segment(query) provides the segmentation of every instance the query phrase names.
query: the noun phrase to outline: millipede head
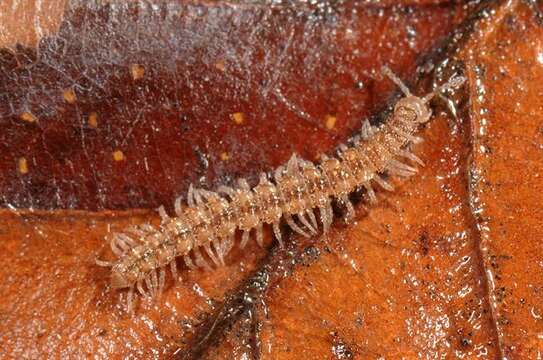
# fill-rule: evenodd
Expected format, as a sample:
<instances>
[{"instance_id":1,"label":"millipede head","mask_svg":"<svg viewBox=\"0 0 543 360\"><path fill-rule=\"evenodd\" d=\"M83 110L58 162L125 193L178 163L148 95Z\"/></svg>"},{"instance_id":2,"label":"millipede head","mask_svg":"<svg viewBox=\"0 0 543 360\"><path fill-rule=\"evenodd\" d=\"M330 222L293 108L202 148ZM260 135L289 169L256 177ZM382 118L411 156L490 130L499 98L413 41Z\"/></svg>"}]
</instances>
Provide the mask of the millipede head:
<instances>
[{"instance_id":1,"label":"millipede head","mask_svg":"<svg viewBox=\"0 0 543 360\"><path fill-rule=\"evenodd\" d=\"M401 116L406 118L407 120L419 123L425 123L430 120L432 113L431 109L427 105L422 99L416 96L411 95L403 98L399 100L396 104L394 108L394 112L395 116Z\"/></svg>"},{"instance_id":2,"label":"millipede head","mask_svg":"<svg viewBox=\"0 0 543 360\"><path fill-rule=\"evenodd\" d=\"M401 90L406 95L395 104L394 111L395 115L403 117L410 121L414 121L418 123L425 123L430 120L432 114L431 110L428 106L428 102L435 96L444 96L440 93L449 89L455 89L461 87L466 80L465 76L456 75L452 77L444 84L440 86L422 98L411 94L408 88L388 67L384 66L382 69L382 73L391 79Z\"/></svg>"},{"instance_id":3,"label":"millipede head","mask_svg":"<svg viewBox=\"0 0 543 360\"><path fill-rule=\"evenodd\" d=\"M426 104L425 98L422 98L412 95L408 88L387 66L383 66L381 72L397 85L401 90L405 96L397 102L394 108L394 115L402 117L406 121L411 121L421 123L427 122L431 116L431 111Z\"/></svg>"}]
</instances>

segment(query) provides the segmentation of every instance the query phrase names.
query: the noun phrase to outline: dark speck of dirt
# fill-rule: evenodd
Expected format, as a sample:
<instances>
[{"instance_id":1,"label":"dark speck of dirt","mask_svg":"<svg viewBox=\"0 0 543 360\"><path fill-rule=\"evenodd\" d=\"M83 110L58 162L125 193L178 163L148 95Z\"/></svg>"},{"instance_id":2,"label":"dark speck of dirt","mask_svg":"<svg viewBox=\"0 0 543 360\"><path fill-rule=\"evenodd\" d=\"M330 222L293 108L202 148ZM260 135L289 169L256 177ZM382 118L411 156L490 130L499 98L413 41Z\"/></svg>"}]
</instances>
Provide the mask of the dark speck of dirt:
<instances>
[{"instance_id":1,"label":"dark speck of dirt","mask_svg":"<svg viewBox=\"0 0 543 360\"><path fill-rule=\"evenodd\" d=\"M301 255L300 261L298 262L304 266L309 266L319 258L320 254L320 250L314 246L310 246L305 249Z\"/></svg>"},{"instance_id":2,"label":"dark speck of dirt","mask_svg":"<svg viewBox=\"0 0 543 360\"><path fill-rule=\"evenodd\" d=\"M353 359L353 353L349 346L343 340L335 331L330 334L332 337L332 347L331 349L334 359L342 360L347 359Z\"/></svg>"}]
</instances>

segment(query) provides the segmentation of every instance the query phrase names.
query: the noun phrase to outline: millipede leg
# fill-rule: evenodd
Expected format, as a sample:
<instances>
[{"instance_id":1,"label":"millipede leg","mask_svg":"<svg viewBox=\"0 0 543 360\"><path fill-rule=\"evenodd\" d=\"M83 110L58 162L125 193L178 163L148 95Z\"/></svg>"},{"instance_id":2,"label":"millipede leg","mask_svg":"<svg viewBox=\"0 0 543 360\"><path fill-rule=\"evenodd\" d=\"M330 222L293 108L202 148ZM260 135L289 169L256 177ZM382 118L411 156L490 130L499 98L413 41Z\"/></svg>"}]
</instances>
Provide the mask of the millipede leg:
<instances>
[{"instance_id":1,"label":"millipede leg","mask_svg":"<svg viewBox=\"0 0 543 360\"><path fill-rule=\"evenodd\" d=\"M306 218L305 219L304 213L300 213L296 215L298 216L297 217L304 226L308 229L310 233L314 234L318 233L317 232L312 226Z\"/></svg>"},{"instance_id":2,"label":"millipede leg","mask_svg":"<svg viewBox=\"0 0 543 360\"><path fill-rule=\"evenodd\" d=\"M307 214L313 226L313 228L317 230L318 232L318 225L317 220L313 211L313 209L309 209L308 211L307 209Z\"/></svg>"},{"instance_id":3,"label":"millipede leg","mask_svg":"<svg viewBox=\"0 0 543 360\"><path fill-rule=\"evenodd\" d=\"M399 155L404 157L420 165L420 166L424 166L425 165L423 161L418 157L412 153L408 150L406 149L402 149L404 150L399 150L398 153Z\"/></svg>"},{"instance_id":4,"label":"millipede leg","mask_svg":"<svg viewBox=\"0 0 543 360\"><path fill-rule=\"evenodd\" d=\"M374 204L377 203L377 198L372 186L369 182L367 182L363 183L363 185L366 190L367 194L369 198L370 203Z\"/></svg>"},{"instance_id":5,"label":"millipede leg","mask_svg":"<svg viewBox=\"0 0 543 360\"><path fill-rule=\"evenodd\" d=\"M355 135L353 138L353 143L355 146L359 145L362 139L361 135Z\"/></svg>"},{"instance_id":6,"label":"millipede leg","mask_svg":"<svg viewBox=\"0 0 543 360\"><path fill-rule=\"evenodd\" d=\"M328 214L329 225L331 225L334 218L334 216L331 202L329 201L326 207Z\"/></svg>"},{"instance_id":7,"label":"millipede leg","mask_svg":"<svg viewBox=\"0 0 543 360\"><path fill-rule=\"evenodd\" d=\"M394 187L389 183L378 175L376 174L373 178L373 180L377 182L382 188L389 191L393 191L394 189Z\"/></svg>"},{"instance_id":8,"label":"millipede leg","mask_svg":"<svg viewBox=\"0 0 543 360\"><path fill-rule=\"evenodd\" d=\"M256 241L259 246L262 247L264 246L263 235L263 225L261 222L256 228Z\"/></svg>"},{"instance_id":9,"label":"millipede leg","mask_svg":"<svg viewBox=\"0 0 543 360\"><path fill-rule=\"evenodd\" d=\"M295 223L290 214L289 215L285 215L285 219L288 225L296 232L301 235L305 237L309 237L311 236L304 231Z\"/></svg>"},{"instance_id":10,"label":"millipede leg","mask_svg":"<svg viewBox=\"0 0 543 360\"><path fill-rule=\"evenodd\" d=\"M148 297L148 295L143 286L142 279L140 279L136 282L136 286L139 293L144 297Z\"/></svg>"},{"instance_id":11,"label":"millipede leg","mask_svg":"<svg viewBox=\"0 0 543 360\"><path fill-rule=\"evenodd\" d=\"M406 165L399 162L390 161L387 165L387 169L391 175L395 175L404 177L408 177L412 176L416 173L416 169L409 167L410 168L414 170L414 171L409 170L403 165Z\"/></svg>"},{"instance_id":12,"label":"millipede leg","mask_svg":"<svg viewBox=\"0 0 543 360\"><path fill-rule=\"evenodd\" d=\"M218 195L214 192L203 189L199 189L198 193L199 193L201 197L207 201L208 201L214 197Z\"/></svg>"},{"instance_id":13,"label":"millipede leg","mask_svg":"<svg viewBox=\"0 0 543 360\"><path fill-rule=\"evenodd\" d=\"M340 200L344 205L346 208L347 212L345 218L346 222L350 222L354 218L355 214L354 208L350 200L349 200L347 195L345 195L341 197Z\"/></svg>"},{"instance_id":14,"label":"millipede leg","mask_svg":"<svg viewBox=\"0 0 543 360\"><path fill-rule=\"evenodd\" d=\"M169 218L169 217L165 210L164 206L160 206L158 209L159 214L162 220L162 222L166 222Z\"/></svg>"},{"instance_id":15,"label":"millipede leg","mask_svg":"<svg viewBox=\"0 0 543 360\"><path fill-rule=\"evenodd\" d=\"M248 242L250 238L250 230L244 230L242 234L242 239L239 246L242 250L245 247Z\"/></svg>"},{"instance_id":16,"label":"millipede leg","mask_svg":"<svg viewBox=\"0 0 543 360\"><path fill-rule=\"evenodd\" d=\"M144 279L148 290L149 292L149 296L150 298L154 297L155 290L154 289L150 274L147 274Z\"/></svg>"},{"instance_id":17,"label":"millipede leg","mask_svg":"<svg viewBox=\"0 0 543 360\"><path fill-rule=\"evenodd\" d=\"M181 197L177 197L175 200L174 205L175 212L177 216L181 217L182 215Z\"/></svg>"},{"instance_id":18,"label":"millipede leg","mask_svg":"<svg viewBox=\"0 0 543 360\"><path fill-rule=\"evenodd\" d=\"M128 291L127 296L127 310L129 314L133 314L133 300L134 288L135 287L131 286Z\"/></svg>"},{"instance_id":19,"label":"millipede leg","mask_svg":"<svg viewBox=\"0 0 543 360\"><path fill-rule=\"evenodd\" d=\"M322 225L323 223L323 233L327 233L327 230L328 232L330 226L330 222L331 222L328 216L328 212L326 208L327 207L322 206L320 207L319 208L320 214Z\"/></svg>"},{"instance_id":20,"label":"millipede leg","mask_svg":"<svg viewBox=\"0 0 543 360\"><path fill-rule=\"evenodd\" d=\"M387 167L388 172L392 175L398 176L405 177L405 178L413 176L413 173L393 167L389 167L388 169Z\"/></svg>"},{"instance_id":21,"label":"millipede leg","mask_svg":"<svg viewBox=\"0 0 543 360\"><path fill-rule=\"evenodd\" d=\"M403 170L407 172L410 172L414 174L417 172L417 169L413 167L403 163L395 159L390 159L389 162L391 165L399 169Z\"/></svg>"},{"instance_id":22,"label":"millipede leg","mask_svg":"<svg viewBox=\"0 0 543 360\"><path fill-rule=\"evenodd\" d=\"M215 265L218 267L220 266L220 262L215 254L212 249L209 242L208 242L203 245L203 247L204 249Z\"/></svg>"},{"instance_id":23,"label":"millipede leg","mask_svg":"<svg viewBox=\"0 0 543 360\"><path fill-rule=\"evenodd\" d=\"M202 198L201 191L199 189L195 189L194 192L194 198L197 206L201 206L204 205L203 199Z\"/></svg>"},{"instance_id":24,"label":"millipede leg","mask_svg":"<svg viewBox=\"0 0 543 360\"><path fill-rule=\"evenodd\" d=\"M272 225L272 227L275 237L279 243L280 247L283 248L284 248L284 244L283 244L281 231L279 227L279 223L278 222L274 222Z\"/></svg>"},{"instance_id":25,"label":"millipede leg","mask_svg":"<svg viewBox=\"0 0 543 360\"><path fill-rule=\"evenodd\" d=\"M212 271L212 268L204 258L201 252L200 248L195 248L194 251L196 259L195 262L196 265L203 268L208 271Z\"/></svg>"},{"instance_id":26,"label":"millipede leg","mask_svg":"<svg viewBox=\"0 0 543 360\"><path fill-rule=\"evenodd\" d=\"M114 262L106 261L98 259L95 260L96 265L103 267L111 267L115 264Z\"/></svg>"},{"instance_id":27,"label":"millipede leg","mask_svg":"<svg viewBox=\"0 0 543 360\"><path fill-rule=\"evenodd\" d=\"M196 270L197 268L190 257L190 255L186 254L188 255L183 256L184 261L188 268L192 270Z\"/></svg>"},{"instance_id":28,"label":"millipede leg","mask_svg":"<svg viewBox=\"0 0 543 360\"><path fill-rule=\"evenodd\" d=\"M230 234L232 235L228 236L222 240L221 249L222 247L222 252L224 255L228 254L233 247L235 239L235 235L234 234Z\"/></svg>"},{"instance_id":29,"label":"millipede leg","mask_svg":"<svg viewBox=\"0 0 543 360\"><path fill-rule=\"evenodd\" d=\"M117 247L116 240L114 237L110 242L110 246L113 252L116 256L121 257L123 253L123 250Z\"/></svg>"},{"instance_id":30,"label":"millipede leg","mask_svg":"<svg viewBox=\"0 0 543 360\"><path fill-rule=\"evenodd\" d=\"M287 164L287 172L293 175L298 171L298 162L296 153L293 153Z\"/></svg>"},{"instance_id":31,"label":"millipede leg","mask_svg":"<svg viewBox=\"0 0 543 360\"><path fill-rule=\"evenodd\" d=\"M126 253L127 249L128 250L132 248L122 240L118 238L116 239L116 243L121 250L123 254Z\"/></svg>"},{"instance_id":32,"label":"millipede leg","mask_svg":"<svg viewBox=\"0 0 543 360\"><path fill-rule=\"evenodd\" d=\"M218 190L219 193L222 193L227 195L232 199L234 198L236 194L235 190L234 190L230 187L222 185L222 186L219 187Z\"/></svg>"},{"instance_id":33,"label":"millipede leg","mask_svg":"<svg viewBox=\"0 0 543 360\"><path fill-rule=\"evenodd\" d=\"M130 233L131 233L135 236L141 239L145 238L148 234L149 232L142 228L141 228L134 227L129 229Z\"/></svg>"},{"instance_id":34,"label":"millipede leg","mask_svg":"<svg viewBox=\"0 0 543 360\"><path fill-rule=\"evenodd\" d=\"M141 229L142 229L147 232L152 233L156 232L155 231L155 228L151 225L147 223L140 225Z\"/></svg>"},{"instance_id":35,"label":"millipede leg","mask_svg":"<svg viewBox=\"0 0 543 360\"><path fill-rule=\"evenodd\" d=\"M282 176L284 169L282 165L275 170L274 177L277 183L282 177Z\"/></svg>"},{"instance_id":36,"label":"millipede leg","mask_svg":"<svg viewBox=\"0 0 543 360\"><path fill-rule=\"evenodd\" d=\"M136 241L129 236L125 234L121 233L117 234L117 242L121 248L125 251L137 246L138 244Z\"/></svg>"},{"instance_id":37,"label":"millipede leg","mask_svg":"<svg viewBox=\"0 0 543 360\"><path fill-rule=\"evenodd\" d=\"M404 131L393 126L391 126L391 129L397 133L399 135L403 137L409 141L415 144L417 144L423 142L423 139L417 136L412 135L405 132Z\"/></svg>"},{"instance_id":38,"label":"millipede leg","mask_svg":"<svg viewBox=\"0 0 543 360\"><path fill-rule=\"evenodd\" d=\"M125 234L119 234L120 237L128 246L133 247L137 246L138 244L136 240Z\"/></svg>"},{"instance_id":39,"label":"millipede leg","mask_svg":"<svg viewBox=\"0 0 543 360\"><path fill-rule=\"evenodd\" d=\"M173 259L170 263L170 271L171 269L172 276L175 282L179 281L178 280L178 275L177 268L176 259Z\"/></svg>"},{"instance_id":40,"label":"millipede leg","mask_svg":"<svg viewBox=\"0 0 543 360\"><path fill-rule=\"evenodd\" d=\"M190 184L189 187L187 197L187 202L190 207L194 207L195 206L194 193L194 188L192 184Z\"/></svg>"},{"instance_id":41,"label":"millipede leg","mask_svg":"<svg viewBox=\"0 0 543 360\"><path fill-rule=\"evenodd\" d=\"M151 279L153 286L153 297L156 297L158 293L159 288L157 272L157 269L153 269L155 270L151 271Z\"/></svg>"},{"instance_id":42,"label":"millipede leg","mask_svg":"<svg viewBox=\"0 0 543 360\"><path fill-rule=\"evenodd\" d=\"M161 294L162 294L164 288L165 280L165 272L164 268L161 268L159 273L158 286L158 293Z\"/></svg>"},{"instance_id":43,"label":"millipede leg","mask_svg":"<svg viewBox=\"0 0 543 360\"><path fill-rule=\"evenodd\" d=\"M238 178L238 183L239 187L243 190L251 190L251 189L248 183L245 178L240 178L239 180Z\"/></svg>"},{"instance_id":44,"label":"millipede leg","mask_svg":"<svg viewBox=\"0 0 543 360\"><path fill-rule=\"evenodd\" d=\"M362 134L360 134L363 140L367 140L373 135L374 131L374 129L370 124L368 120L365 120L362 124L361 133Z\"/></svg>"},{"instance_id":45,"label":"millipede leg","mask_svg":"<svg viewBox=\"0 0 543 360\"><path fill-rule=\"evenodd\" d=\"M225 265L224 260L225 253L223 251L223 247L219 238L213 238L212 243L216 253L221 266L223 266Z\"/></svg>"},{"instance_id":46,"label":"millipede leg","mask_svg":"<svg viewBox=\"0 0 543 360\"><path fill-rule=\"evenodd\" d=\"M120 253L121 255L124 251L124 248L120 243L118 239L118 234L115 234L113 238L112 238L110 242L110 246L113 252L116 254Z\"/></svg>"}]
</instances>

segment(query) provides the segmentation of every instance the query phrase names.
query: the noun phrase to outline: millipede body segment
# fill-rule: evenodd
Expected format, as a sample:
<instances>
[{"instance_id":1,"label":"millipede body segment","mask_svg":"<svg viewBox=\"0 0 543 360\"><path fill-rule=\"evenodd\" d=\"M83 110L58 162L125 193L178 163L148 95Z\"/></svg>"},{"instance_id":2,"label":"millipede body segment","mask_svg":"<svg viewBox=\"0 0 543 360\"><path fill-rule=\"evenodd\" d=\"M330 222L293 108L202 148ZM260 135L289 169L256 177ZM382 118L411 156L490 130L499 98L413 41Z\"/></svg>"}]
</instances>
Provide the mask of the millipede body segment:
<instances>
[{"instance_id":1,"label":"millipede body segment","mask_svg":"<svg viewBox=\"0 0 543 360\"><path fill-rule=\"evenodd\" d=\"M443 90L458 88L465 82L465 77L455 76L423 98L412 95L408 89L386 66L382 72L398 85L405 96L396 103L392 115L379 127L372 127L368 121L364 121L360 135L355 138L351 148L341 144L338 158L323 157L318 165L293 155L286 165L280 167L270 176L261 173L259 183L252 189L244 179L239 180L236 188L221 186L214 192L189 186L187 204L181 204L181 197L175 200L175 216L169 216L162 206L159 210L162 221L159 227L143 224L112 235L110 241L112 250L118 257L117 261L110 263L98 260L98 264L111 267L111 284L113 288L128 288L128 309L132 309L132 300L135 289L145 296L154 296L162 291L165 280L165 268L169 266L173 275L177 279L176 257L182 257L188 268L212 268L202 252L217 266L224 265L224 259L234 244L236 231L242 231L240 247L245 247L253 232L258 245L263 245L263 226L269 223L278 242L283 245L279 223L283 220L297 233L305 237L317 233L319 225L318 217L324 233L329 229L333 218L332 203L334 199L346 208L346 218L354 217L354 208L347 196L360 187L364 187L371 203L377 200L373 189L374 183L387 190L393 190L393 186L380 175L385 174L407 177L416 173L415 163L423 166L422 161L409 150L410 144L422 141L415 135L421 125L430 120L432 114L427 103Z\"/></svg>"}]
</instances>

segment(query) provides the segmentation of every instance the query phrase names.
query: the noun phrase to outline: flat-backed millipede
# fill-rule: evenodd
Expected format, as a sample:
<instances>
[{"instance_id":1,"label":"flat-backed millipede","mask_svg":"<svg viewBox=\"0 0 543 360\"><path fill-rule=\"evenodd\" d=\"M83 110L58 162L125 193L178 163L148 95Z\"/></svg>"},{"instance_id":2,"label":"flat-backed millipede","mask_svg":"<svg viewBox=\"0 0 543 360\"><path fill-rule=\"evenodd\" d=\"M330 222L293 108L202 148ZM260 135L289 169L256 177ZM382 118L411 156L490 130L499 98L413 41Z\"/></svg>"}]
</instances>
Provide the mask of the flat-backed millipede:
<instances>
[{"instance_id":1,"label":"flat-backed millipede","mask_svg":"<svg viewBox=\"0 0 543 360\"><path fill-rule=\"evenodd\" d=\"M127 229L125 233L114 233L110 239L111 248L119 259L114 262L97 261L98 265L111 266L111 286L116 289L128 288L128 310L132 311L135 288L144 296L155 296L162 291L165 281L165 267L169 265L173 276L177 279L176 257L183 257L185 264L192 269L200 268L211 269L203 254L202 249L216 266L224 265L224 258L234 245L236 231L242 231L240 247L244 247L250 239L250 233L254 232L258 244L263 246L263 224L271 225L276 238L282 247L280 223L283 219L295 232L305 237L318 232L317 210L324 233L328 230L333 220L332 199L345 206L347 219L354 217L354 210L348 195L360 187L365 189L370 202L376 202L373 182L391 192L394 188L381 174L409 177L417 172L416 168L397 159L402 158L422 166L423 162L409 150L410 144L423 140L415 135L421 125L430 120L431 114L428 104L430 100L444 90L458 88L464 83L465 77L453 76L450 80L422 98L412 95L409 90L386 66L383 71L401 90L405 96L396 103L392 114L380 127L372 127L367 120L363 123L360 135L354 139L352 148L341 144L338 158L322 157L321 163L316 164L293 155L287 164L276 169L272 176L261 174L259 183L252 189L245 179L239 179L237 188L221 186L216 193L190 186L186 205L181 203L181 197L175 200L175 217L170 217L162 206L158 209L162 220L159 228L146 224Z\"/></svg>"}]
</instances>

